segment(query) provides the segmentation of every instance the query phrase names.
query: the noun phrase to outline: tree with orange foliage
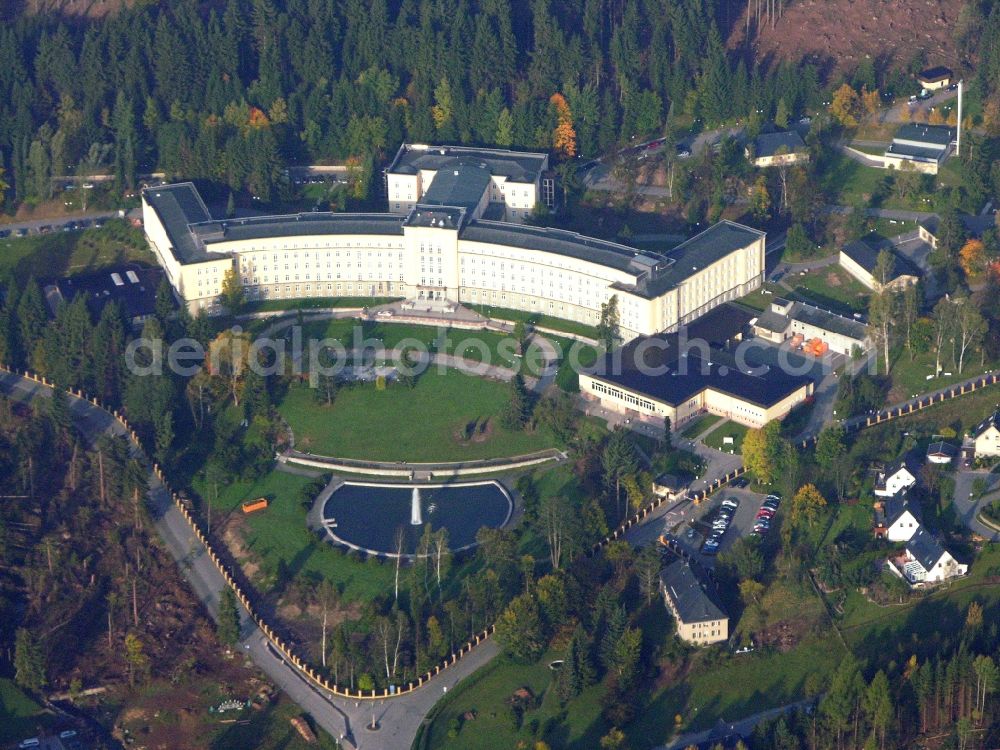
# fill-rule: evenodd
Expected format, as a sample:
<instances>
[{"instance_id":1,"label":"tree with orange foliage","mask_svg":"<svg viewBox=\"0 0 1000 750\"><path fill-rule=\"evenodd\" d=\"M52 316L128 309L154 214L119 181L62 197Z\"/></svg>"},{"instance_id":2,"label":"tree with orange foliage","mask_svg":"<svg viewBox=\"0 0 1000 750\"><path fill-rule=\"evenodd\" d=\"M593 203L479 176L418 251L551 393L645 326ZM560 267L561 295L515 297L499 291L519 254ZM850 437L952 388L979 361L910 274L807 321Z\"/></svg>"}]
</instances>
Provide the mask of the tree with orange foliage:
<instances>
[{"instance_id":1,"label":"tree with orange foliage","mask_svg":"<svg viewBox=\"0 0 1000 750\"><path fill-rule=\"evenodd\" d=\"M863 111L867 118L874 121L878 114L881 104L878 90L868 91L867 88L863 88L860 95L860 104Z\"/></svg>"},{"instance_id":2,"label":"tree with orange foliage","mask_svg":"<svg viewBox=\"0 0 1000 750\"><path fill-rule=\"evenodd\" d=\"M963 246L959 252L960 264L967 277L976 277L984 273L987 267L987 260L984 243L977 239L973 238L968 240Z\"/></svg>"},{"instance_id":3,"label":"tree with orange foliage","mask_svg":"<svg viewBox=\"0 0 1000 750\"><path fill-rule=\"evenodd\" d=\"M250 107L247 126L254 129L267 127L270 125L270 121L264 111L256 107Z\"/></svg>"},{"instance_id":4,"label":"tree with orange foliage","mask_svg":"<svg viewBox=\"0 0 1000 750\"><path fill-rule=\"evenodd\" d=\"M832 115L846 128L853 128L858 126L857 114L859 103L858 95L851 86L845 83L838 88L834 94L830 107Z\"/></svg>"},{"instance_id":5,"label":"tree with orange foliage","mask_svg":"<svg viewBox=\"0 0 1000 750\"><path fill-rule=\"evenodd\" d=\"M553 149L561 156L568 159L576 156L576 133L573 125L572 114L568 103L563 95L555 92L550 98L550 103L556 111L557 125L553 132Z\"/></svg>"}]
</instances>

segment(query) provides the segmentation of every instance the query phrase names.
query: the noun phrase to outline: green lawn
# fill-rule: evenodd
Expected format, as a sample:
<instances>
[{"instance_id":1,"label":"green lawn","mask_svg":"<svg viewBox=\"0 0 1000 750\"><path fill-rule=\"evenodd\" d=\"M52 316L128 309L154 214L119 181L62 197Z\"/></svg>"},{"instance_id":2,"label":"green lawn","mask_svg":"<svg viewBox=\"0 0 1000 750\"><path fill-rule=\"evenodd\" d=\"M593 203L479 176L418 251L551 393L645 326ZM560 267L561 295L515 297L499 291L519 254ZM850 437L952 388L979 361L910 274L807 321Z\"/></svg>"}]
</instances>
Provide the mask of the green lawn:
<instances>
[{"instance_id":1,"label":"green lawn","mask_svg":"<svg viewBox=\"0 0 1000 750\"><path fill-rule=\"evenodd\" d=\"M369 600L391 586L392 572L390 568L373 562L359 562L335 550L331 544L314 536L306 526L306 510L300 502L300 492L312 479L274 470L256 482L235 482L219 489L219 497L213 504L213 517L218 528L227 514L234 514L246 524L246 549L261 562L261 576L254 581L266 592L282 585L277 579L279 570L288 580L303 573L315 573L343 588L343 597L349 601ZM244 516L240 508L242 502L264 496L271 500L268 509ZM195 489L203 498L209 496L209 490L202 479L194 482Z\"/></svg>"},{"instance_id":2,"label":"green lawn","mask_svg":"<svg viewBox=\"0 0 1000 750\"><path fill-rule=\"evenodd\" d=\"M494 331L482 330L469 330L432 326L369 321L360 321L353 319L333 319L307 322L302 327L303 342L331 338L339 340L346 348L356 348L367 344L380 345L389 351L401 344L412 346L418 345L431 352L440 352L461 356L474 362L484 362L509 369L518 368L522 358L516 356L517 345L512 337ZM527 374L537 372L538 360L537 351L533 348L529 350ZM287 329L282 335L289 335Z\"/></svg>"},{"instance_id":3,"label":"green lawn","mask_svg":"<svg viewBox=\"0 0 1000 750\"><path fill-rule=\"evenodd\" d=\"M547 430L540 428L534 432L510 432L499 426L497 417L508 398L508 384L448 370L442 373L433 366L420 377L414 390L393 384L380 393L372 383L341 389L331 407L317 405L313 391L305 386L294 385L278 408L294 430L297 449L324 455L361 459L419 462L454 461L512 456L554 447L554 440ZM471 421L489 419L488 436L481 442L460 440L460 432Z\"/></svg>"},{"instance_id":4,"label":"green lawn","mask_svg":"<svg viewBox=\"0 0 1000 750\"><path fill-rule=\"evenodd\" d=\"M936 377L932 377L935 371L935 355L931 352L914 355L912 362L908 353L903 349L896 353L890 373L892 384L888 402L893 403L907 399L916 394L920 394L956 383L993 369L997 364L989 361L982 365L978 355L974 354L966 357L963 373L959 373L957 367L952 366L950 356L942 358L942 373Z\"/></svg>"},{"instance_id":5,"label":"green lawn","mask_svg":"<svg viewBox=\"0 0 1000 750\"><path fill-rule=\"evenodd\" d=\"M529 665L519 664L501 656L457 686L432 712L433 721L419 733L413 746L414 750L427 750L516 748L519 740L527 741L535 735L541 740L546 721L558 718L562 710L554 694L549 691L553 673L547 666L549 661L562 657L559 653L549 652L537 663ZM574 700L564 725L559 727L557 747L595 748L605 730L600 715L601 686L592 686ZM518 730L506 702L513 692L525 686L542 702L537 709L526 712L522 726ZM449 737L449 728L457 721L460 729L454 737ZM461 718L471 710L477 718L466 721ZM536 722L539 730L533 733Z\"/></svg>"},{"instance_id":6,"label":"green lawn","mask_svg":"<svg viewBox=\"0 0 1000 750\"><path fill-rule=\"evenodd\" d=\"M782 296L788 294L787 290L776 284L766 283L763 287L740 299L739 303L747 307L757 311L763 311L771 305L775 296Z\"/></svg>"},{"instance_id":7,"label":"green lawn","mask_svg":"<svg viewBox=\"0 0 1000 750\"><path fill-rule=\"evenodd\" d=\"M568 320L544 314L480 304L465 304L465 306L476 311L485 316L503 320L520 321L552 329L593 339L597 339L597 332L596 327L582 323Z\"/></svg>"},{"instance_id":8,"label":"green lawn","mask_svg":"<svg viewBox=\"0 0 1000 750\"><path fill-rule=\"evenodd\" d=\"M11 679L0 678L0 743L13 742L22 740L33 735L42 713L42 708L18 688Z\"/></svg>"},{"instance_id":9,"label":"green lawn","mask_svg":"<svg viewBox=\"0 0 1000 750\"><path fill-rule=\"evenodd\" d=\"M722 419L720 416L706 413L697 417L686 425L681 432L681 436L685 438L692 439L698 436Z\"/></svg>"},{"instance_id":10,"label":"green lawn","mask_svg":"<svg viewBox=\"0 0 1000 750\"><path fill-rule=\"evenodd\" d=\"M155 266L155 256L146 247L142 232L120 220L112 220L100 229L95 228L74 232L57 231L44 235L34 235L22 238L10 237L0 240L0 275L11 273L22 282L30 277L47 278L86 273L124 262L135 262Z\"/></svg>"},{"instance_id":11,"label":"green lawn","mask_svg":"<svg viewBox=\"0 0 1000 750\"><path fill-rule=\"evenodd\" d=\"M738 454L741 450L743 440L749 428L746 426L732 421L728 421L711 432L704 442L709 447L727 452L732 451ZM727 444L724 443L724 437L733 437L733 444Z\"/></svg>"},{"instance_id":12,"label":"green lawn","mask_svg":"<svg viewBox=\"0 0 1000 750\"><path fill-rule=\"evenodd\" d=\"M307 310L327 308L355 308L374 307L396 301L402 298L386 297L314 297L312 298L276 299L251 301L245 303L242 309L242 313L277 312L288 310Z\"/></svg>"},{"instance_id":13,"label":"green lawn","mask_svg":"<svg viewBox=\"0 0 1000 750\"><path fill-rule=\"evenodd\" d=\"M795 290L788 296L849 317L855 312L863 312L867 310L870 291L838 265L834 265L813 270L801 275L789 275L782 281Z\"/></svg>"}]
</instances>

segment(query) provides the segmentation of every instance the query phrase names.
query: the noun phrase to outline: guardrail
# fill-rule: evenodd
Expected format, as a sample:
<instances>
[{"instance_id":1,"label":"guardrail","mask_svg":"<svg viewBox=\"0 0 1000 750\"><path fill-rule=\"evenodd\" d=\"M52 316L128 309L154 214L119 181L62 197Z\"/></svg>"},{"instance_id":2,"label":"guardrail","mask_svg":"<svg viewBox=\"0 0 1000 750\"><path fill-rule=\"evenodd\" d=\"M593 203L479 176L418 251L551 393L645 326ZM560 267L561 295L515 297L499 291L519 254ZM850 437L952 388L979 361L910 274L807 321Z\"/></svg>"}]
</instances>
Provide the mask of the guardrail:
<instances>
[{"instance_id":1,"label":"guardrail","mask_svg":"<svg viewBox=\"0 0 1000 750\"><path fill-rule=\"evenodd\" d=\"M436 666L402 686L365 691L351 689L330 681L297 654L293 649L263 617L202 530L200 524L171 488L159 464L151 462L152 470L228 585L251 619L275 648L312 683L338 697L367 700L379 700L401 696L417 690L458 661L491 636L495 630L495 623L478 633ZM1000 372L993 372L972 381L908 403L904 406L892 407L866 417L864 423L859 420L844 426L852 432L905 416L925 408L1000 382ZM626 532L643 521L669 499L659 497L636 512L601 540L592 545L587 554L591 556L613 541L623 538ZM73 388L62 388L72 397L88 402L112 415L124 430L137 450L145 455L139 436L120 411L102 405L97 398ZM746 473L746 467L740 466L689 497L694 503L699 503L731 481ZM0 371L31 380L51 389L62 387L29 371L20 371L0 364ZM800 441L800 447L805 449L816 442L814 437Z\"/></svg>"},{"instance_id":2,"label":"guardrail","mask_svg":"<svg viewBox=\"0 0 1000 750\"><path fill-rule=\"evenodd\" d=\"M492 635L495 624L473 636L459 648L431 669L402 685L367 691L345 687L329 680L295 652L293 648L263 616L201 527L200 523L171 488L162 468L155 462L150 462L151 470L170 497L174 506L181 514L219 572L253 622L282 656L312 683L338 697L367 700L378 700L401 696L418 689L466 655ZM64 388L30 371L15 370L0 363L0 371L30 380L50 389L62 388L70 397L87 402L111 415L124 430L136 450L145 455L139 436L120 411L103 405L98 399L75 388Z\"/></svg>"}]
</instances>

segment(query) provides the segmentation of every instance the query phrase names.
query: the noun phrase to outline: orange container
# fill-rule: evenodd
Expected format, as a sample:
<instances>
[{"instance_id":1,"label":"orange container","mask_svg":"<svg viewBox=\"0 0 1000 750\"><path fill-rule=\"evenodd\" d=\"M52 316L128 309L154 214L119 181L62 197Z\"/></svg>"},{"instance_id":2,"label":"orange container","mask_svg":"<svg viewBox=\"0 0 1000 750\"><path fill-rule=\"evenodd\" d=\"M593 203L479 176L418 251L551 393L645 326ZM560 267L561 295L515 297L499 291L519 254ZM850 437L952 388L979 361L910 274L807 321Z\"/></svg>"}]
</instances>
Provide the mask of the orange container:
<instances>
[{"instance_id":1,"label":"orange container","mask_svg":"<svg viewBox=\"0 0 1000 750\"><path fill-rule=\"evenodd\" d=\"M269 503L268 498L262 497L255 500L244 502L241 507L243 512L248 514L260 510L268 508Z\"/></svg>"}]
</instances>

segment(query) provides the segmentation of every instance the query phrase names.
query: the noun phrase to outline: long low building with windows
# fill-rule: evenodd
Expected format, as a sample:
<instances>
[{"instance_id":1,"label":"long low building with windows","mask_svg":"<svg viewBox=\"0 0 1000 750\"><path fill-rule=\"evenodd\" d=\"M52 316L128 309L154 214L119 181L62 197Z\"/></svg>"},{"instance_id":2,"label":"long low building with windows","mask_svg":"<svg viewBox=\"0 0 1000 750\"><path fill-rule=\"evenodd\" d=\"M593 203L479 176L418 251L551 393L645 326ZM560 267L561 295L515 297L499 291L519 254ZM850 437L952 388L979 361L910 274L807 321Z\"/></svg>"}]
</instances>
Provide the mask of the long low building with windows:
<instances>
[{"instance_id":1,"label":"long low building with windows","mask_svg":"<svg viewBox=\"0 0 1000 750\"><path fill-rule=\"evenodd\" d=\"M787 415L790 410L814 394L814 380L807 375L786 373L755 358L752 350L758 347L744 339L743 334L753 314L736 305L722 305L678 333L639 337L620 349L607 355L593 367L579 374L580 393L586 401L599 402L601 407L641 422L660 425L667 417L675 429L697 415L707 412L756 428Z\"/></svg>"},{"instance_id":2,"label":"long low building with windows","mask_svg":"<svg viewBox=\"0 0 1000 750\"><path fill-rule=\"evenodd\" d=\"M665 253L648 252L571 232L487 219L494 183L489 162L464 161L438 172L406 215L313 213L220 220L213 219L193 183L182 183L146 189L142 194L146 236L178 295L192 310L216 310L226 274L235 271L249 300L290 299L309 297L397 297L419 300L441 299L519 309L595 325L604 305L617 296L622 333L627 337L672 330L727 301L740 297L760 287L764 271L765 233L729 221L720 222Z\"/></svg>"}]
</instances>

